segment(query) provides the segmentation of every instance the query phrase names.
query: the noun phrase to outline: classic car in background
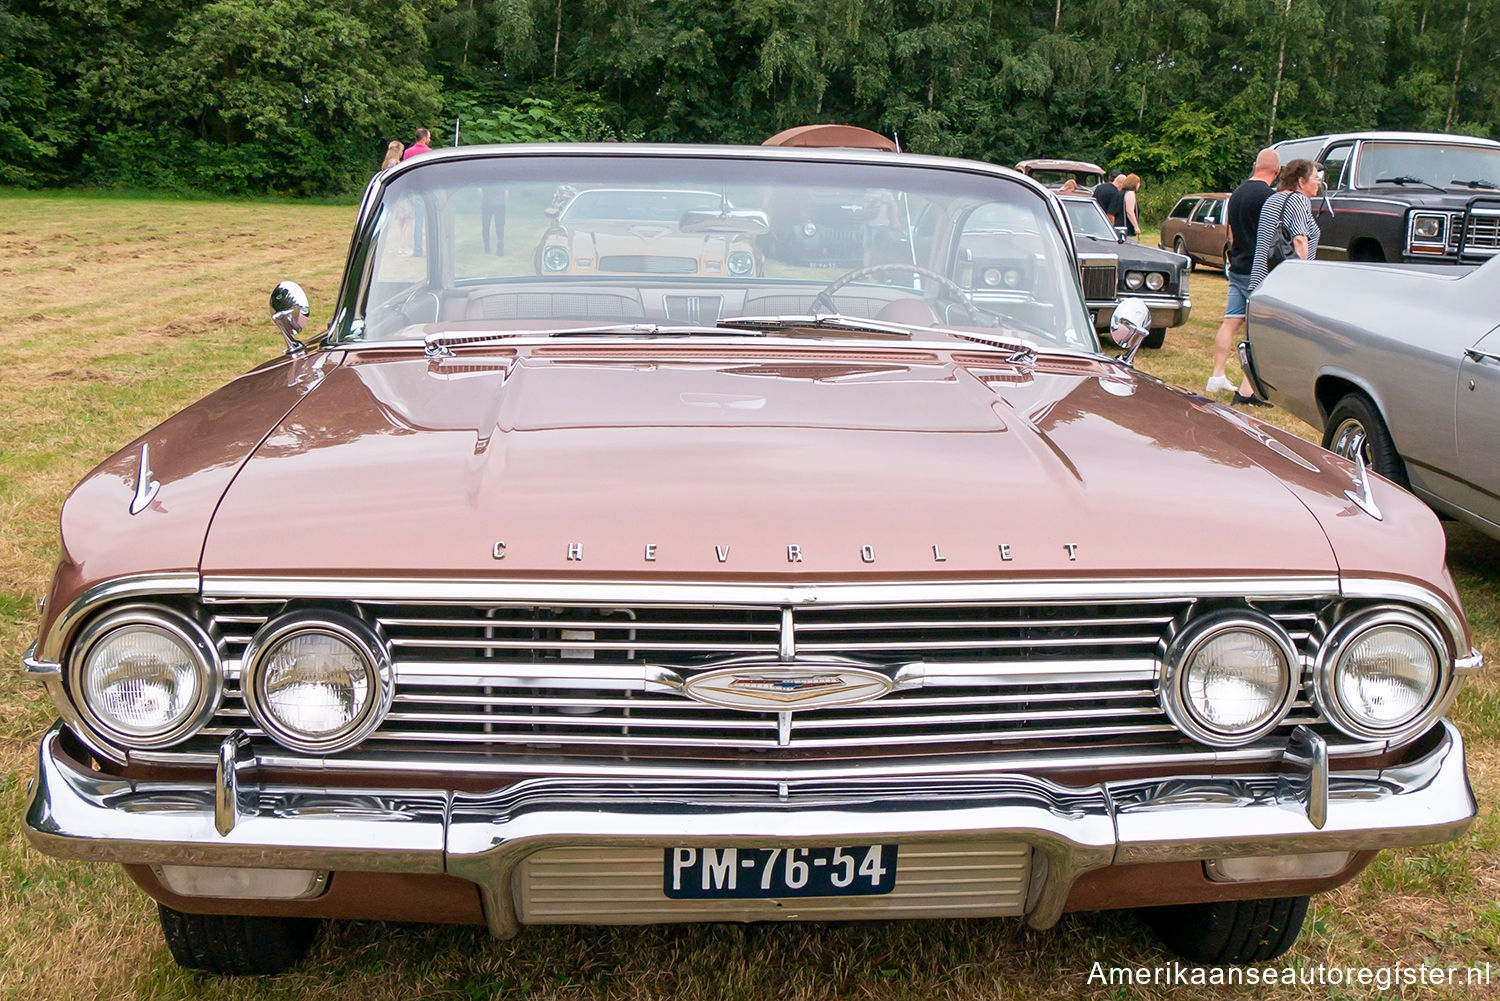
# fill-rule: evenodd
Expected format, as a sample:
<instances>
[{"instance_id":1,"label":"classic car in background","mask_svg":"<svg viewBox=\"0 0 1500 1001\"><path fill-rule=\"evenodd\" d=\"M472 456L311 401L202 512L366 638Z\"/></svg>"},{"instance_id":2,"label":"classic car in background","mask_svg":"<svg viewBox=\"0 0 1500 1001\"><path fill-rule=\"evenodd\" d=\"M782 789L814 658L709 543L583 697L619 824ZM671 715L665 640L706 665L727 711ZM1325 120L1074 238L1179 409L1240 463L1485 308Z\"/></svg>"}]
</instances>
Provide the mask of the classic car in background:
<instances>
[{"instance_id":1,"label":"classic car in background","mask_svg":"<svg viewBox=\"0 0 1500 1001\"><path fill-rule=\"evenodd\" d=\"M362 203L330 325L303 343L307 300L288 282L272 295L288 353L231 382L122 449L83 480L62 505L60 560L24 670L44 685L60 718L41 741L24 827L34 846L60 857L120 863L155 900L171 954L186 966L226 973L272 972L298 960L324 917L471 923L506 937L531 924L1014 917L1045 929L1067 911L1141 906L1170 948L1202 962L1262 962L1292 945L1313 894L1353 878L1380 848L1451 840L1475 817L1461 738L1444 713L1478 659L1449 575L1441 526L1424 504L1302 440L1150 377L1102 351L1078 284L1073 232L1050 191L1005 167L884 152L614 144L471 147L427 153L376 175ZM886 191L911 227L907 261L834 273L536 274L529 254L488 255L474 236L487 198L502 192L510 219L541 219L559 187L624 193L644 206L715 192L679 210L777 215L774 206ZM973 278L979 255L1030 261L1023 279L982 295ZM420 204L428 239L420 257L392 224ZM1349 490L1374 490L1379 518L1350 500Z\"/></svg>"},{"instance_id":2,"label":"classic car in background","mask_svg":"<svg viewBox=\"0 0 1500 1001\"><path fill-rule=\"evenodd\" d=\"M1200 193L1182 196L1160 226L1159 247L1189 258L1190 271L1195 262L1209 265L1227 273L1230 244L1230 233L1226 214L1228 193Z\"/></svg>"},{"instance_id":3,"label":"classic car in background","mask_svg":"<svg viewBox=\"0 0 1500 1001\"><path fill-rule=\"evenodd\" d=\"M754 238L768 229L764 215L734 211L720 194L709 191L646 189L596 188L568 192L561 208L546 208L551 221L536 248L534 264L537 275L631 275L660 274L745 276L757 273L760 266Z\"/></svg>"},{"instance_id":4,"label":"classic car in background","mask_svg":"<svg viewBox=\"0 0 1500 1001\"><path fill-rule=\"evenodd\" d=\"M1090 162L1068 159L1035 158L1018 161L1015 169L1047 186L1055 188L1062 186L1069 179L1075 180L1080 191L1088 191L1104 180L1105 172L1099 165Z\"/></svg>"},{"instance_id":5,"label":"classic car in background","mask_svg":"<svg viewBox=\"0 0 1500 1001\"><path fill-rule=\"evenodd\" d=\"M1318 258L1326 260L1447 264L1483 262L1500 252L1500 141L1441 133L1364 132L1326 135L1275 143L1283 164L1297 157L1315 160L1322 169L1327 197L1314 201L1315 216L1321 230Z\"/></svg>"},{"instance_id":6,"label":"classic car in background","mask_svg":"<svg viewBox=\"0 0 1500 1001\"><path fill-rule=\"evenodd\" d=\"M1500 539L1500 258L1475 269L1425 269L1367 264L1277 267L1252 296L1248 313L1244 367L1262 395L1323 431L1323 445L1407 487L1438 510Z\"/></svg>"},{"instance_id":7,"label":"classic car in background","mask_svg":"<svg viewBox=\"0 0 1500 1001\"><path fill-rule=\"evenodd\" d=\"M1158 349L1164 344L1167 328L1184 324L1192 313L1189 286L1190 261L1184 256L1130 242L1117 232L1091 196L1062 196L1062 202L1077 243L1080 275L1090 312L1097 330L1106 331L1115 306L1125 297L1142 298L1151 309L1151 333L1143 346Z\"/></svg>"}]
</instances>

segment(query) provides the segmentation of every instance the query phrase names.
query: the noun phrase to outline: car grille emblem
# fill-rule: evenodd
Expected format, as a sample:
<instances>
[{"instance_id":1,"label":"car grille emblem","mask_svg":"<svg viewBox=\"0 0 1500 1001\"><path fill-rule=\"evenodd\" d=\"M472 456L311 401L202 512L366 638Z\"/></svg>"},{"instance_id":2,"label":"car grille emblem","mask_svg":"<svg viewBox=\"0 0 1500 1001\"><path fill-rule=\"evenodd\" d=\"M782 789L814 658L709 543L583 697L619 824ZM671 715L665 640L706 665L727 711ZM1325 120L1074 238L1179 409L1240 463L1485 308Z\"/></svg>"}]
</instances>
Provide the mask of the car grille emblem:
<instances>
[{"instance_id":1,"label":"car grille emblem","mask_svg":"<svg viewBox=\"0 0 1500 1001\"><path fill-rule=\"evenodd\" d=\"M892 689L892 680L878 671L834 663L814 663L746 664L701 672L688 679L683 686L684 694L699 702L742 710L784 712L858 704L880 698Z\"/></svg>"}]
</instances>

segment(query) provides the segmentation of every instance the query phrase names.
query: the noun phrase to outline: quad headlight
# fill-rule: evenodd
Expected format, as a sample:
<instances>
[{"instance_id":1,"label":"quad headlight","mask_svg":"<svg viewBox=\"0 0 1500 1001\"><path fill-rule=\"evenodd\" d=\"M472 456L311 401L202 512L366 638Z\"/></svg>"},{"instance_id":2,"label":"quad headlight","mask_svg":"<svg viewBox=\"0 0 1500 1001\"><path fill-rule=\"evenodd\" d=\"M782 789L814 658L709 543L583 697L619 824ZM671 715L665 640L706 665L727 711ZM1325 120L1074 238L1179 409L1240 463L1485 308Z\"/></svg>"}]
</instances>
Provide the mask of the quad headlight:
<instances>
[{"instance_id":1,"label":"quad headlight","mask_svg":"<svg viewBox=\"0 0 1500 1001\"><path fill-rule=\"evenodd\" d=\"M1145 281L1145 276L1140 272L1130 271L1125 273L1124 282L1126 288L1133 291L1141 289Z\"/></svg>"},{"instance_id":2,"label":"quad headlight","mask_svg":"<svg viewBox=\"0 0 1500 1001\"><path fill-rule=\"evenodd\" d=\"M94 621L80 634L70 661L70 689L83 717L105 736L130 748L159 748L179 742L199 730L218 707L223 685L216 646L195 621L168 609L151 606L127 606Z\"/></svg>"},{"instance_id":3,"label":"quad headlight","mask_svg":"<svg viewBox=\"0 0 1500 1001\"><path fill-rule=\"evenodd\" d=\"M268 622L247 647L242 685L247 708L263 729L285 747L312 753L332 753L349 749L364 740L382 722L393 698L392 669L386 646L374 630L358 618L340 613L311 610L290 613Z\"/></svg>"},{"instance_id":4,"label":"quad headlight","mask_svg":"<svg viewBox=\"0 0 1500 1001\"><path fill-rule=\"evenodd\" d=\"M1314 695L1319 708L1334 726L1355 737L1385 739L1407 735L1426 725L1437 707L1447 676L1446 646L1434 628L1424 618L1400 608L1382 607L1368 610L1340 623L1330 634L1320 653Z\"/></svg>"},{"instance_id":5,"label":"quad headlight","mask_svg":"<svg viewBox=\"0 0 1500 1001\"><path fill-rule=\"evenodd\" d=\"M1300 675L1300 662L1289 637L1271 618L1250 612L1220 612L1192 622L1171 643L1164 662L1160 698L1169 719L1191 738L1213 746L1237 746L1253 741L1278 726L1293 704Z\"/></svg>"},{"instance_id":6,"label":"quad headlight","mask_svg":"<svg viewBox=\"0 0 1500 1001\"><path fill-rule=\"evenodd\" d=\"M1166 285L1166 276L1160 272L1149 272L1145 278L1145 284L1148 289L1154 291L1159 291Z\"/></svg>"}]
</instances>

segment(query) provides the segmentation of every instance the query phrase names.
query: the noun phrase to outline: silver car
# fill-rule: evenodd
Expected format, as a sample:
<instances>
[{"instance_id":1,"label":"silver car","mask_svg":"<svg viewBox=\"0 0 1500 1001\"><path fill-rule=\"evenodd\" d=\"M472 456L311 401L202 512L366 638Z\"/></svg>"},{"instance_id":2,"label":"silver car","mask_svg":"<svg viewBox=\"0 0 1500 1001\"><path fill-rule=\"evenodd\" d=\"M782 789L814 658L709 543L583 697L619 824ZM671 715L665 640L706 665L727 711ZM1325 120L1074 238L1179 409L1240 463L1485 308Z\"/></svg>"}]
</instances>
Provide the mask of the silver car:
<instances>
[{"instance_id":1,"label":"silver car","mask_svg":"<svg viewBox=\"0 0 1500 1001\"><path fill-rule=\"evenodd\" d=\"M1251 297L1242 360L1257 389L1268 399L1323 430L1323 446L1351 459L1362 458L1367 466L1416 493L1439 512L1467 522L1500 539L1500 257L1474 269L1435 269L1400 265L1289 262L1275 270Z\"/></svg>"}]
</instances>

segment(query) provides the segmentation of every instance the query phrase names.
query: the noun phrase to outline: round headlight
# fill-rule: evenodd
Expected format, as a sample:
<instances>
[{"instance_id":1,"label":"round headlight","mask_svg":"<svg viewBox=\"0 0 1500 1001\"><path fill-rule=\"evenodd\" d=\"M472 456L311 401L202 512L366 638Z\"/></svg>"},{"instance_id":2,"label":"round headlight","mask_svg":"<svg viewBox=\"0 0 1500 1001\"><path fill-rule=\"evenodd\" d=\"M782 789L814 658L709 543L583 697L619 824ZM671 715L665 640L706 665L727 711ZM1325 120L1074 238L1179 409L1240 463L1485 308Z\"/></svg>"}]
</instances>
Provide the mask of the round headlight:
<instances>
[{"instance_id":1,"label":"round headlight","mask_svg":"<svg viewBox=\"0 0 1500 1001\"><path fill-rule=\"evenodd\" d=\"M986 286L995 287L1000 285L1002 281L1002 274L1000 270L996 268L986 268L982 274L983 281Z\"/></svg>"},{"instance_id":2,"label":"round headlight","mask_svg":"<svg viewBox=\"0 0 1500 1001\"><path fill-rule=\"evenodd\" d=\"M1159 272L1151 272L1146 275L1145 280L1145 284L1148 289L1154 291L1159 291L1166 285L1166 279L1165 275Z\"/></svg>"},{"instance_id":3,"label":"round headlight","mask_svg":"<svg viewBox=\"0 0 1500 1001\"><path fill-rule=\"evenodd\" d=\"M1127 272L1124 279L1125 286L1131 290L1139 290L1142 286L1144 282L1144 276L1139 272Z\"/></svg>"},{"instance_id":4,"label":"round headlight","mask_svg":"<svg viewBox=\"0 0 1500 1001\"><path fill-rule=\"evenodd\" d=\"M71 668L71 686L85 718L103 733L131 747L155 748L177 743L198 730L217 708L221 691L221 680L215 647L201 627L187 617L162 609L134 606L110 614L90 625L78 638Z\"/></svg>"},{"instance_id":5,"label":"round headlight","mask_svg":"<svg viewBox=\"0 0 1500 1001\"><path fill-rule=\"evenodd\" d=\"M815 223L811 221L806 221L801 228L801 232L804 237L811 238L817 233L817 227Z\"/></svg>"},{"instance_id":6,"label":"round headlight","mask_svg":"<svg viewBox=\"0 0 1500 1001\"><path fill-rule=\"evenodd\" d=\"M1019 288L1022 276L1020 270L1016 269L1007 269L1004 274L1004 283L1009 288Z\"/></svg>"},{"instance_id":7,"label":"round headlight","mask_svg":"<svg viewBox=\"0 0 1500 1001\"><path fill-rule=\"evenodd\" d=\"M1164 665L1161 695L1163 708L1172 721L1191 738L1214 746L1235 746L1253 741L1281 723L1295 698L1299 661L1286 633L1270 619L1246 613L1220 613L1192 623L1173 642Z\"/></svg>"},{"instance_id":8,"label":"round headlight","mask_svg":"<svg viewBox=\"0 0 1500 1001\"><path fill-rule=\"evenodd\" d=\"M1332 630L1320 658L1315 692L1320 708L1336 726L1355 737L1390 738L1404 730L1413 733L1425 725L1445 681L1445 646L1434 629L1424 619L1402 609L1380 608L1362 614Z\"/></svg>"},{"instance_id":9,"label":"round headlight","mask_svg":"<svg viewBox=\"0 0 1500 1001\"><path fill-rule=\"evenodd\" d=\"M253 717L275 740L292 749L316 753L331 753L351 748L367 737L384 718L393 694L390 659L380 638L361 620L337 613L306 611L285 615L267 624L245 650L244 697Z\"/></svg>"},{"instance_id":10,"label":"round headlight","mask_svg":"<svg viewBox=\"0 0 1500 1001\"><path fill-rule=\"evenodd\" d=\"M733 275L738 276L749 275L753 269L754 265L753 255L747 252L740 251L730 253L727 260L729 272Z\"/></svg>"},{"instance_id":11,"label":"round headlight","mask_svg":"<svg viewBox=\"0 0 1500 1001\"><path fill-rule=\"evenodd\" d=\"M554 245L546 248L543 252L543 265L546 270L554 272L566 271L570 263L570 255L565 247Z\"/></svg>"}]
</instances>

